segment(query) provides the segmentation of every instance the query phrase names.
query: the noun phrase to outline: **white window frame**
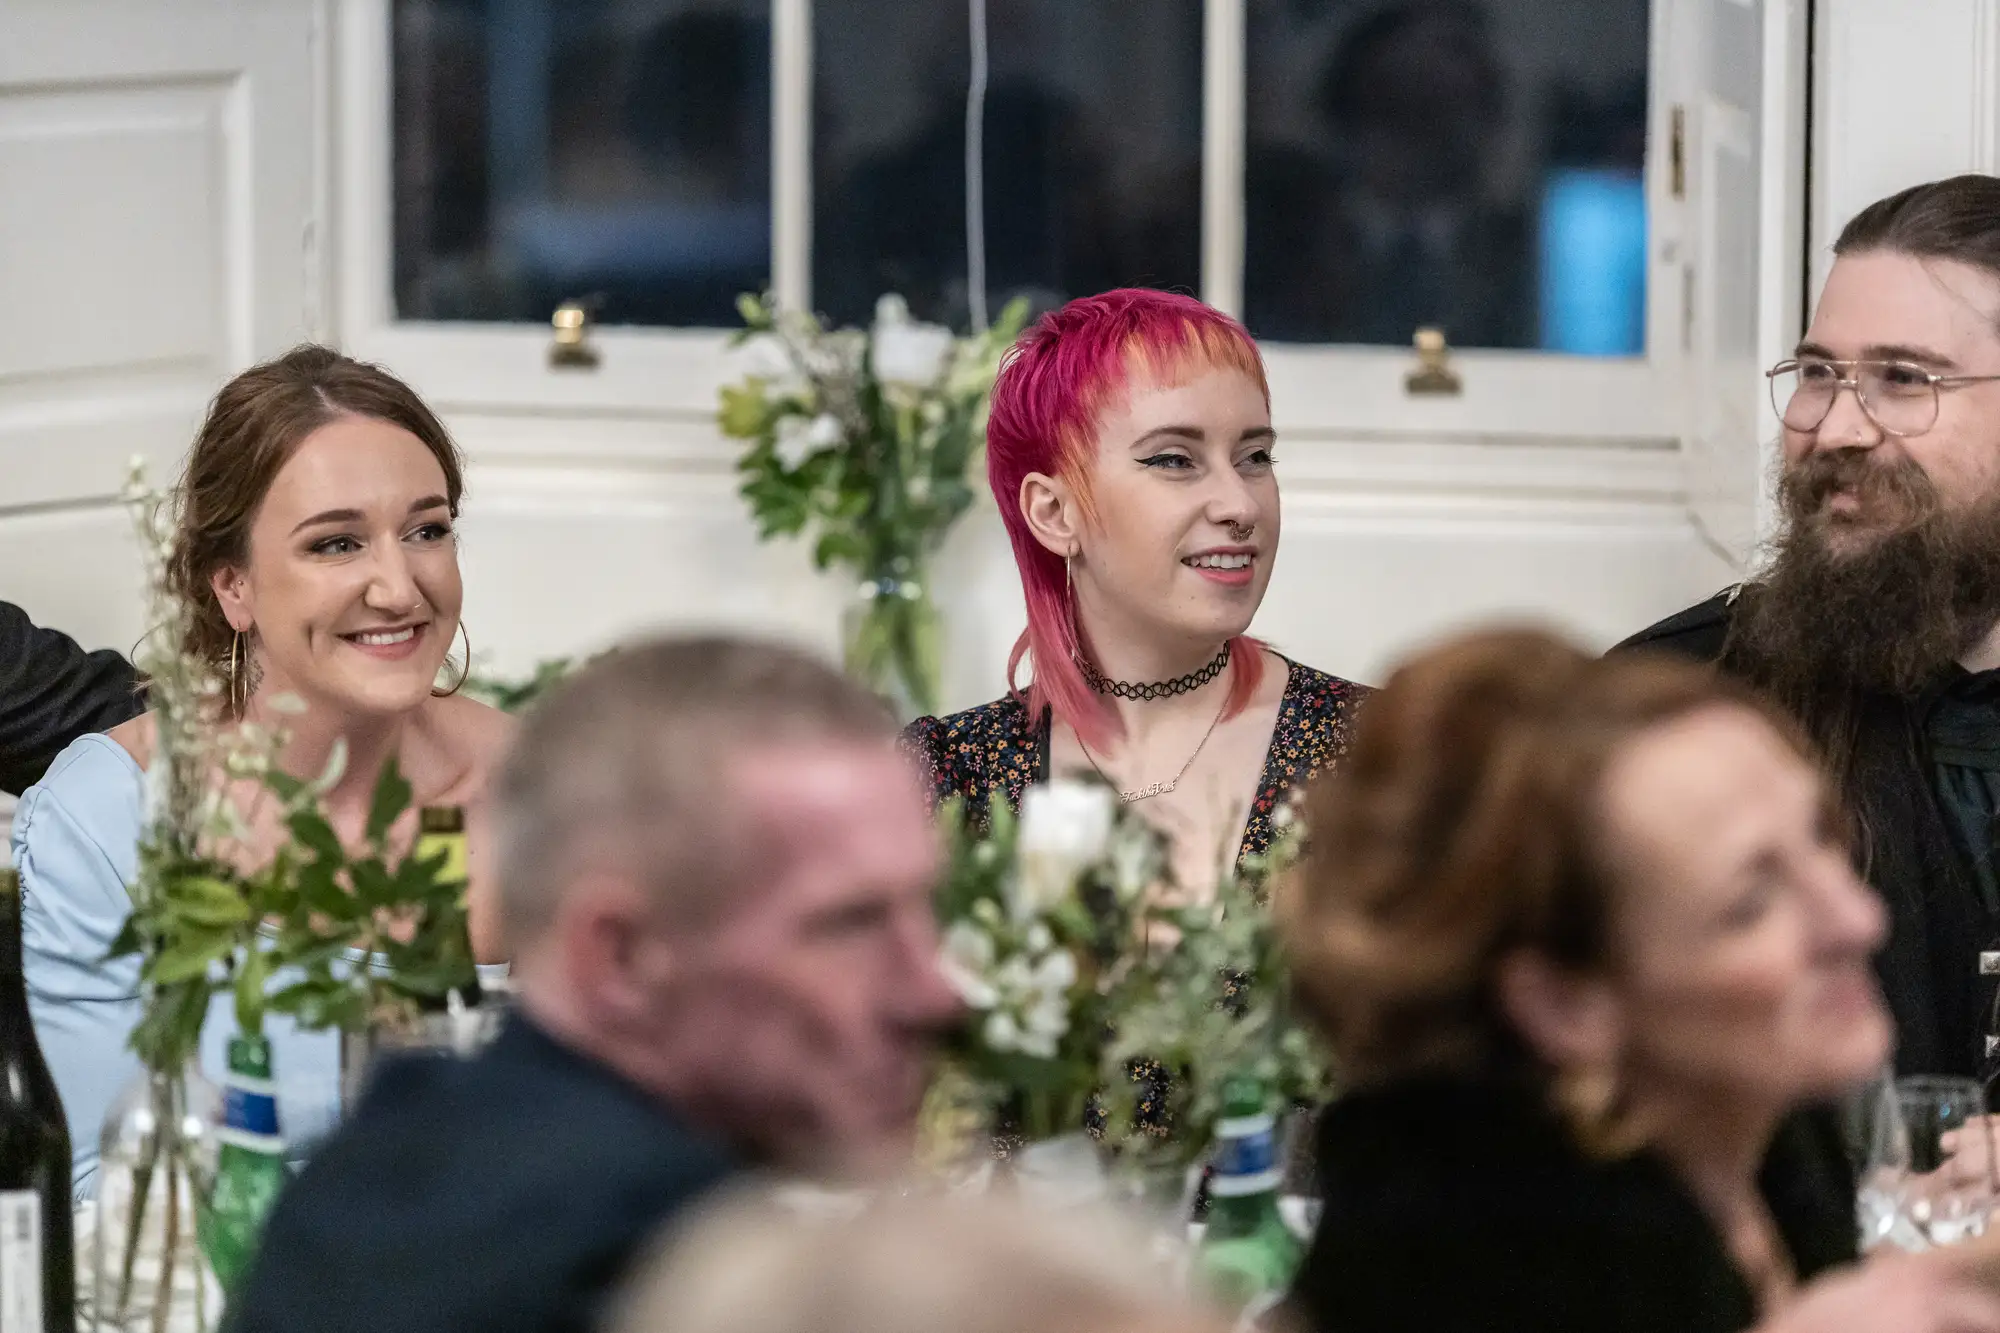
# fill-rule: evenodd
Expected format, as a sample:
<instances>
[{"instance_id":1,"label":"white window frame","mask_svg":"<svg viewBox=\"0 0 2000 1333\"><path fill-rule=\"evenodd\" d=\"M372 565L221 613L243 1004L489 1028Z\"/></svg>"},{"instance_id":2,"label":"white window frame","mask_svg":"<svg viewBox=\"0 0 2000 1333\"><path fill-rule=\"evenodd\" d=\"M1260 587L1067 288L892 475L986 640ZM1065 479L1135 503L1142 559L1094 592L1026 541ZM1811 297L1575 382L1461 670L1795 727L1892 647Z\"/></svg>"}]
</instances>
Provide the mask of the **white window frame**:
<instances>
[{"instance_id":1,"label":"white window frame","mask_svg":"<svg viewBox=\"0 0 2000 1333\"><path fill-rule=\"evenodd\" d=\"M341 0L336 55L336 98L343 137L336 150L340 249L337 290L340 336L350 352L396 367L446 412L692 420L710 418L727 371L726 331L604 327L592 331L602 362L592 371L550 369L547 326L413 321L394 318L392 293L390 0ZM1643 358L1603 359L1539 352L1453 349L1452 362L1464 385L1456 397L1412 397L1403 387L1413 356L1398 348L1269 344L1265 348L1279 428L1308 436L1496 442L1536 440L1664 448L1674 445L1686 337L1678 243L1691 201L1672 198L1667 162L1669 110L1679 86L1668 29L1675 0L1652 0L1649 132L1646 178L1649 230L1647 353ZM1241 312L1243 236L1245 0L1205 0L1202 294L1220 309ZM800 306L809 300L811 255L811 0L773 0L773 288L781 301ZM1767 77L1780 76L1794 63L1781 53L1766 53ZM1783 187L1799 196L1802 181Z\"/></svg>"}]
</instances>

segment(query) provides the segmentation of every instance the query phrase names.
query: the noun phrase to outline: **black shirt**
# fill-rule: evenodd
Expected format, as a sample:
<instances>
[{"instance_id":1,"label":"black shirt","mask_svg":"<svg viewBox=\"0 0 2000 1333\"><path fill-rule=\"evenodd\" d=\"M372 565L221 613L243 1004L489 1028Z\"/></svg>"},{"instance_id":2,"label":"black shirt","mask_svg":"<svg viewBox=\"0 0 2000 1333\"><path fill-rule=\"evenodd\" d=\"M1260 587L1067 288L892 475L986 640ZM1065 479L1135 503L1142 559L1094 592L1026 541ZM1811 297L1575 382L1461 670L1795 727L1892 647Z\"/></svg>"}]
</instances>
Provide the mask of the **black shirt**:
<instances>
[{"instance_id":1,"label":"black shirt","mask_svg":"<svg viewBox=\"0 0 2000 1333\"><path fill-rule=\"evenodd\" d=\"M2000 913L2000 868L1996 868L1994 815L2000 807L2000 670L1975 673L1960 672L1940 690L1928 709L1925 731L1939 801L1974 886L1987 912Z\"/></svg>"},{"instance_id":2,"label":"black shirt","mask_svg":"<svg viewBox=\"0 0 2000 1333\"><path fill-rule=\"evenodd\" d=\"M490 1047L471 1059L417 1058L383 1068L357 1108L280 1199L267 1227L258 1260L226 1325L234 1333L574 1333L592 1328L638 1249L666 1219L731 1175L736 1167L727 1149L689 1129L662 1103L607 1068L555 1041L517 1013Z\"/></svg>"},{"instance_id":3,"label":"black shirt","mask_svg":"<svg viewBox=\"0 0 2000 1333\"><path fill-rule=\"evenodd\" d=\"M65 634L33 625L21 608L0 601L0 791L17 795L38 780L58 753L80 735L108 730L138 714L143 707L135 671L121 655L107 650L87 653Z\"/></svg>"},{"instance_id":4,"label":"black shirt","mask_svg":"<svg viewBox=\"0 0 2000 1333\"><path fill-rule=\"evenodd\" d=\"M1587 1157L1558 1118L1530 1091L1493 1080L1437 1074L1344 1094L1322 1113L1315 1147L1325 1210L1293 1291L1293 1308L1312 1333L1735 1333L1758 1322L1757 1302L1712 1222L1674 1170L1648 1151L1612 1161ZM1856 1257L1853 1185L1831 1118L1817 1112L1789 1119L1775 1136L1758 1183L1800 1281Z\"/></svg>"}]
</instances>

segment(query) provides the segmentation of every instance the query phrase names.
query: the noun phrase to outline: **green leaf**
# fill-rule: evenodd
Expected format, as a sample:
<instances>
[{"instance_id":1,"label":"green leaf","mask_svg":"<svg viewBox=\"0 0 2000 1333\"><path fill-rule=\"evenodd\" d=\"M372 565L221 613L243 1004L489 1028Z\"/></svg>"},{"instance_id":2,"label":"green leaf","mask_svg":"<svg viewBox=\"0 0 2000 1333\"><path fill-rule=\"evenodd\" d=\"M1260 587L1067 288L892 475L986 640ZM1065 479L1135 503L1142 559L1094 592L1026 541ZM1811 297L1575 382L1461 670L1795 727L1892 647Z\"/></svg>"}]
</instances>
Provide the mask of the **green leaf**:
<instances>
[{"instance_id":1,"label":"green leaf","mask_svg":"<svg viewBox=\"0 0 2000 1333\"><path fill-rule=\"evenodd\" d=\"M143 952L146 941L140 926L140 913L136 911L129 914L114 939L106 956L106 961L130 956Z\"/></svg>"},{"instance_id":2,"label":"green leaf","mask_svg":"<svg viewBox=\"0 0 2000 1333\"><path fill-rule=\"evenodd\" d=\"M732 438L753 439L763 434L769 426L772 414L760 381L752 379L740 385L724 386L720 393L721 405L718 415L718 424L724 434Z\"/></svg>"},{"instance_id":3,"label":"green leaf","mask_svg":"<svg viewBox=\"0 0 2000 1333\"><path fill-rule=\"evenodd\" d=\"M338 836L321 811L309 806L293 813L286 822L294 839L324 861L337 865L344 859L344 852Z\"/></svg>"},{"instance_id":4,"label":"green leaf","mask_svg":"<svg viewBox=\"0 0 2000 1333\"><path fill-rule=\"evenodd\" d=\"M384 845L388 832L397 819L409 809L414 790L401 773L397 760L392 755L384 765L374 788L365 833L369 844L379 849Z\"/></svg>"},{"instance_id":5,"label":"green leaf","mask_svg":"<svg viewBox=\"0 0 2000 1333\"><path fill-rule=\"evenodd\" d=\"M207 977L213 967L229 953L234 942L229 933L219 932L188 933L149 960L142 970L142 979L156 986L168 986Z\"/></svg>"},{"instance_id":6,"label":"green leaf","mask_svg":"<svg viewBox=\"0 0 2000 1333\"><path fill-rule=\"evenodd\" d=\"M235 1003L237 1022L240 1030L249 1036L262 1035L262 1020L266 1002L264 991L269 975L269 956L265 951L253 947L248 952L235 978Z\"/></svg>"},{"instance_id":7,"label":"green leaf","mask_svg":"<svg viewBox=\"0 0 2000 1333\"><path fill-rule=\"evenodd\" d=\"M742 293L737 296L735 304L739 316L750 330L768 330L772 324L772 315L766 299L759 295L750 293Z\"/></svg>"},{"instance_id":8,"label":"green leaf","mask_svg":"<svg viewBox=\"0 0 2000 1333\"><path fill-rule=\"evenodd\" d=\"M400 901L395 878L379 860L370 858L351 863L348 869L356 900L367 909L398 905Z\"/></svg>"},{"instance_id":9,"label":"green leaf","mask_svg":"<svg viewBox=\"0 0 2000 1333\"><path fill-rule=\"evenodd\" d=\"M190 875L169 880L165 887L168 906L176 916L199 925L221 927L240 925L252 920L252 912L241 887L208 875Z\"/></svg>"}]
</instances>

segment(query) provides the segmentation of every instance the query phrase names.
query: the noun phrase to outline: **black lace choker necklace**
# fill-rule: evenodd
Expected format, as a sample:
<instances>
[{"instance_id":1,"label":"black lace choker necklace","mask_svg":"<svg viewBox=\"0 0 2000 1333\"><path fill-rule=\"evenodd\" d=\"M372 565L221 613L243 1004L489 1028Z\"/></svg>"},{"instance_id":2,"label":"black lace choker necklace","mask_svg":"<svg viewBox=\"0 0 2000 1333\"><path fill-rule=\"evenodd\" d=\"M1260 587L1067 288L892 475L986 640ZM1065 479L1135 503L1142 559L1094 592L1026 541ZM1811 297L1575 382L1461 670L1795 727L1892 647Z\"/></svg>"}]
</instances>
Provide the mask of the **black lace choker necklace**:
<instances>
[{"instance_id":1,"label":"black lace choker necklace","mask_svg":"<svg viewBox=\"0 0 2000 1333\"><path fill-rule=\"evenodd\" d=\"M1177 678L1158 682L1135 683L1108 679L1087 660L1079 660L1078 665L1086 680L1097 693L1135 700L1153 700L1185 694L1205 685L1217 677L1228 664L1232 652L1226 642L1214 658L1200 669Z\"/></svg>"}]
</instances>

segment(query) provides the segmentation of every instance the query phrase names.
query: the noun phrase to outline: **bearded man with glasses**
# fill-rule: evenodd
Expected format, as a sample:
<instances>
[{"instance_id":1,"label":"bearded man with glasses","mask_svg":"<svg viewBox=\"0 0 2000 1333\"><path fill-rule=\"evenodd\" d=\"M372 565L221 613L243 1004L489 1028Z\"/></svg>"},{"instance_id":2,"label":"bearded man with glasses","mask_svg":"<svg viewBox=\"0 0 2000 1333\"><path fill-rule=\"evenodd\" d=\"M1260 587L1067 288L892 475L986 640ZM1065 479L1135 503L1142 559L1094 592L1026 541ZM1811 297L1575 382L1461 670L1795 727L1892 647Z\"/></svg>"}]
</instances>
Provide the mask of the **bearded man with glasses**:
<instances>
[{"instance_id":1,"label":"bearded man with glasses","mask_svg":"<svg viewBox=\"0 0 2000 1333\"><path fill-rule=\"evenodd\" d=\"M2000 178L1968 175L1912 188L1871 205L1846 225L1805 341L1769 374L1773 403L1783 423L1782 465L1776 482L1782 522L1760 577L1650 628L1621 647L1652 647L1702 658L1765 689L1805 722L1849 800L1863 871L1890 906L1891 936L1877 963L1898 1026L1898 1071L1993 1078L2000 1070L2000 855L1995 855L2000 803Z\"/></svg>"}]
</instances>

